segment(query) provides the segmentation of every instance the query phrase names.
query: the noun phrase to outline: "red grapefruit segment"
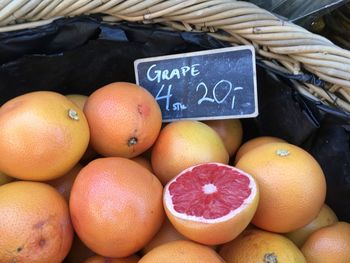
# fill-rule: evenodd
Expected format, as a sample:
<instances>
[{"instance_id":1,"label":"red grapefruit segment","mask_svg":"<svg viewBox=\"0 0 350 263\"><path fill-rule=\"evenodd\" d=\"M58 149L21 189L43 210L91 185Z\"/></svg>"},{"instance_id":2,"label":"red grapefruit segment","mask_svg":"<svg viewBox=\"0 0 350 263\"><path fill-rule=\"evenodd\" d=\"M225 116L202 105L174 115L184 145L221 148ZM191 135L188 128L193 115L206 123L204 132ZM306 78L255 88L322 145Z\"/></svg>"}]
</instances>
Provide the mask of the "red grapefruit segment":
<instances>
[{"instance_id":1,"label":"red grapefruit segment","mask_svg":"<svg viewBox=\"0 0 350 263\"><path fill-rule=\"evenodd\" d=\"M256 210L259 197L258 187L252 176L234 167L218 163L205 163L199 165L193 166L183 171L166 185L164 191L164 205L169 219L176 229L182 234L190 239L204 244L213 245L224 243L234 239L250 222Z\"/></svg>"}]
</instances>

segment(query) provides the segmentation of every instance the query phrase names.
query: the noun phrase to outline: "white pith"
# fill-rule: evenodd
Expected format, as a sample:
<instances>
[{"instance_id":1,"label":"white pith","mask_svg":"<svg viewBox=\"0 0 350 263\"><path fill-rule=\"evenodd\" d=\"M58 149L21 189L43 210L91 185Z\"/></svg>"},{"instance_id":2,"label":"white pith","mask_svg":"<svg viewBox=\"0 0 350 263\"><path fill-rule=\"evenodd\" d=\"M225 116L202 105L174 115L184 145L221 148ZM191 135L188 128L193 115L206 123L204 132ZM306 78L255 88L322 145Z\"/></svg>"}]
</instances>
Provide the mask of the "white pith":
<instances>
[{"instance_id":1,"label":"white pith","mask_svg":"<svg viewBox=\"0 0 350 263\"><path fill-rule=\"evenodd\" d=\"M241 173L247 176L250 180L249 187L251 189L251 193L248 198L244 200L243 204L238 208L229 212L229 213L221 217L214 219L208 219L201 217L191 216L175 211L169 191L169 187L172 182L176 181L176 179L184 173L190 171L200 165L196 165L185 170L173 179L165 186L164 191L164 201L167 208L175 217L185 220L204 223L217 223L226 221L232 218L241 212L241 211L245 210L248 205L251 204L257 193L257 187L255 182L252 176L246 173L241 170L234 167L233 168L237 170ZM232 168L231 166L218 163L206 163L209 164L214 164L218 166L228 167Z\"/></svg>"},{"instance_id":2,"label":"white pith","mask_svg":"<svg viewBox=\"0 0 350 263\"><path fill-rule=\"evenodd\" d=\"M217 192L217 189L215 185L213 184L205 184L202 189L204 190L202 191L206 194L211 194Z\"/></svg>"}]
</instances>

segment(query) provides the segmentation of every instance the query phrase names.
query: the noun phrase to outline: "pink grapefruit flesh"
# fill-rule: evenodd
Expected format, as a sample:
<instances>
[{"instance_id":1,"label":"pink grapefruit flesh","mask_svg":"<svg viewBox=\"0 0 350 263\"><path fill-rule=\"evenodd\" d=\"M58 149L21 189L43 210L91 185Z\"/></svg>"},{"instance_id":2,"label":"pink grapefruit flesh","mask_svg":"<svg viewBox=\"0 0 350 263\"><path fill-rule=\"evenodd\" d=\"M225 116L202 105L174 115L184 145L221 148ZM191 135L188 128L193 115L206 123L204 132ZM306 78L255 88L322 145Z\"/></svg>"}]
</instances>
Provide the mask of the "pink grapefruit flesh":
<instances>
[{"instance_id":1,"label":"pink grapefruit flesh","mask_svg":"<svg viewBox=\"0 0 350 263\"><path fill-rule=\"evenodd\" d=\"M169 219L177 230L185 236L195 241L206 244L217 244L231 240L239 234L250 222L255 212L259 198L259 194L257 184L252 176L232 166L216 163L206 163L194 166L183 171L166 185L164 191L164 204ZM216 235L219 241L207 241L211 235Z\"/></svg>"}]
</instances>

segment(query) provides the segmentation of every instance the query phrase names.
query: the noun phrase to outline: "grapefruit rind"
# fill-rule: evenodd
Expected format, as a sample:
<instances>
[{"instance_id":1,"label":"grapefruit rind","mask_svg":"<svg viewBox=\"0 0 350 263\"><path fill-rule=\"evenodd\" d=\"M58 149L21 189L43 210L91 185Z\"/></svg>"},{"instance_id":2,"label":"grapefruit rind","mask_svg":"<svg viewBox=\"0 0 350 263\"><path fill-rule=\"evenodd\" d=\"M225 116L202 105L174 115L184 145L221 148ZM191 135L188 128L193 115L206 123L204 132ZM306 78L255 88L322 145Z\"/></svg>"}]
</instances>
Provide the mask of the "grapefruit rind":
<instances>
[{"instance_id":1,"label":"grapefruit rind","mask_svg":"<svg viewBox=\"0 0 350 263\"><path fill-rule=\"evenodd\" d=\"M195 168L199 166L203 165L203 163L198 165L192 166L184 170L178 175L170 181L167 184L164 189L164 202L166 207L172 215L176 217L181 219L190 221L210 224L224 222L229 220L246 209L256 198L257 192L258 194L257 188L257 184L255 180L252 176L241 170L235 167L219 163L215 163L211 162L212 163L205 163L210 165L213 164L219 166L228 167L232 169L249 178L249 188L251 189L251 193L237 209L232 210L227 214L218 218L212 219L184 214L185 213L180 213L175 210L171 196L169 190L170 185L175 182L182 175L193 170Z\"/></svg>"}]
</instances>

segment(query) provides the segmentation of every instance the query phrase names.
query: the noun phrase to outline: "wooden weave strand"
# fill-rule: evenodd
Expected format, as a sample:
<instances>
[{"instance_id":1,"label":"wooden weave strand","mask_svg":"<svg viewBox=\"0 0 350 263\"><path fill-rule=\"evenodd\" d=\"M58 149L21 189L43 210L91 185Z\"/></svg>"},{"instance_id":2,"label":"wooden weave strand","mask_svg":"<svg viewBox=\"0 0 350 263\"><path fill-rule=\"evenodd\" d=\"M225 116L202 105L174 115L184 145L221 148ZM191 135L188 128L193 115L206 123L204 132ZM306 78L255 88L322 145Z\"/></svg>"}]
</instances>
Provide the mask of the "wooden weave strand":
<instances>
[{"instance_id":1,"label":"wooden weave strand","mask_svg":"<svg viewBox=\"0 0 350 263\"><path fill-rule=\"evenodd\" d=\"M267 64L289 73L296 74L308 71L316 75L327 83L326 89L307 84L298 84L298 89L303 89L304 93L330 104L334 104L350 113L350 52L335 45L326 38L312 33L303 28L280 19L267 11L248 2L231 0L114 0L0 0L0 32L4 32L38 26L48 23L59 17L70 17L80 15L100 14L105 15L105 21L114 22L123 20L128 21L148 23L155 23L178 30L195 31L204 31L216 37L230 42L234 45L249 44L254 45L258 55L262 57Z\"/></svg>"}]
</instances>

